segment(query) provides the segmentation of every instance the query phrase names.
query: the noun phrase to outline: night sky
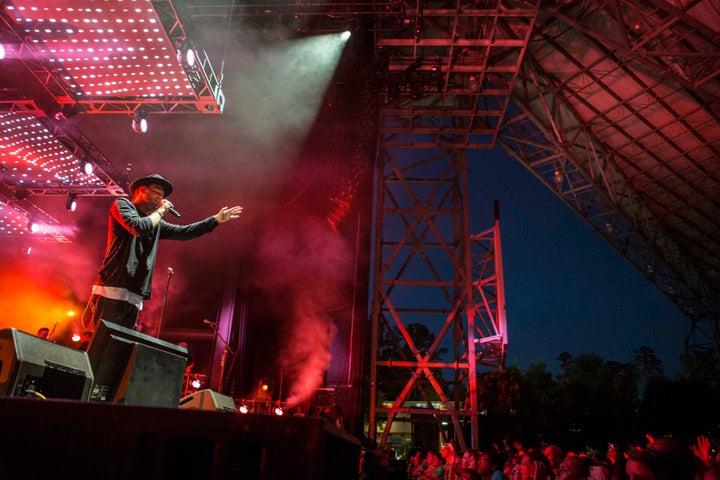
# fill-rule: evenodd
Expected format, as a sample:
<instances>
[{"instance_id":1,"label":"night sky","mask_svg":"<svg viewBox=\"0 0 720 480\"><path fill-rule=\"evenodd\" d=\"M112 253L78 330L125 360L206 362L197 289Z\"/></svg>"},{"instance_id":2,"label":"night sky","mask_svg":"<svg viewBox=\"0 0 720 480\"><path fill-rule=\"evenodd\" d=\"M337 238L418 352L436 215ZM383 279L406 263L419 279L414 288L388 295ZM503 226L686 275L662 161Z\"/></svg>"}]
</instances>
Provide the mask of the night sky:
<instances>
[{"instance_id":1,"label":"night sky","mask_svg":"<svg viewBox=\"0 0 720 480\"><path fill-rule=\"evenodd\" d=\"M499 200L500 219L507 302L508 336L509 340L507 364L524 368L535 361L544 361L551 371L558 371L557 355L563 351L572 354L597 353L609 361L628 362L634 358L633 350L643 346L651 347L663 364L666 374L671 376L679 370L678 358L683 353L684 318L677 307L673 304L608 243L518 162L498 147L489 152L469 152L473 228L479 231L491 226L493 201Z\"/></svg>"}]
</instances>

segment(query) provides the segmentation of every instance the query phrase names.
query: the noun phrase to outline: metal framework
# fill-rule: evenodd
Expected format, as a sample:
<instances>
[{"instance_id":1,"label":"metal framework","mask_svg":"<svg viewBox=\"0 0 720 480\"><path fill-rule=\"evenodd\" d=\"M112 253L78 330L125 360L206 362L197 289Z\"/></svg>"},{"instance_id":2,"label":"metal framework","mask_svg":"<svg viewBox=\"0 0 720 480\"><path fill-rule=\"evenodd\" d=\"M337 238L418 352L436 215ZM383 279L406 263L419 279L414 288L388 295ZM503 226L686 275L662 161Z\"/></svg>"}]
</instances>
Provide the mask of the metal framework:
<instances>
[{"instance_id":1,"label":"metal framework","mask_svg":"<svg viewBox=\"0 0 720 480\"><path fill-rule=\"evenodd\" d=\"M690 2L684 10L663 2L642 3L630 1L605 3L586 1L542 10L530 47L513 92L514 108L502 126L499 141L511 155L517 159L637 268L641 273L679 307L687 319L686 342L688 366L698 376L701 364L714 357L716 370L720 365L720 241L720 205L716 194L720 180L720 81L720 59L717 27L720 23L720 12L709 2Z\"/></svg>"},{"instance_id":2,"label":"metal framework","mask_svg":"<svg viewBox=\"0 0 720 480\"><path fill-rule=\"evenodd\" d=\"M473 448L479 441L476 383L478 370L503 369L507 342L499 223L483 234L471 235L469 223L466 149L492 149L497 139L538 12L539 2L507 2L498 0L469 6L463 2L397 2L376 13L376 45L382 77L382 99L378 165L373 280L371 379L369 435L372 439L381 430L380 445L386 444L393 422L402 416L421 422L428 416L449 418L454 427L452 435L465 447L464 431L469 430ZM404 386L396 396L392 394L391 380ZM430 335L424 340L419 332ZM423 340L432 342L422 347Z\"/></svg>"}]
</instances>

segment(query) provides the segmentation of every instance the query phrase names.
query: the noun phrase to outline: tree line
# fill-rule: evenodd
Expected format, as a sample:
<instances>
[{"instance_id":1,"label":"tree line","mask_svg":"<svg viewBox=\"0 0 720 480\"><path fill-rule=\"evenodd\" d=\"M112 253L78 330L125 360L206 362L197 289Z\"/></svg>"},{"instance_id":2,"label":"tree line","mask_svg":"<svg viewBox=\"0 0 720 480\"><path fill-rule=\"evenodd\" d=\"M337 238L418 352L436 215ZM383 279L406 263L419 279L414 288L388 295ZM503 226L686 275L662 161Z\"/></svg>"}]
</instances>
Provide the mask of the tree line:
<instances>
[{"instance_id":1,"label":"tree line","mask_svg":"<svg viewBox=\"0 0 720 480\"><path fill-rule=\"evenodd\" d=\"M715 382L709 380L713 375L697 376L686 373L670 378L664 373L662 363L651 348L644 346L633 351L634 359L627 363L606 360L598 354L581 354L574 357L565 351L558 356L559 373L551 373L544 362L536 362L523 371L516 366L481 374L478 380L478 404L482 443L496 443L507 437L535 445L541 440L579 450L606 450L608 442L620 445L645 444L645 435L673 435L692 442L698 434L718 438L720 431L720 390Z\"/></svg>"}]
</instances>

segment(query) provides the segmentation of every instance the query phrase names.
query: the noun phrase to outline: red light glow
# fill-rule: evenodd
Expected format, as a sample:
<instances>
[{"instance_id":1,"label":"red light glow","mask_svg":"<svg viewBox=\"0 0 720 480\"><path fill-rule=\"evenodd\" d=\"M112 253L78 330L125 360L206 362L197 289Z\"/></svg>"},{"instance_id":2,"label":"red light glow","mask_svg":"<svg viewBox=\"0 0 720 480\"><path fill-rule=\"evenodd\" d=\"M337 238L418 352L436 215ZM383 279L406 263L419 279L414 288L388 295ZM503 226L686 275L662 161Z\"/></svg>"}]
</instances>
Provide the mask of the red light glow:
<instances>
[{"instance_id":1,"label":"red light glow","mask_svg":"<svg viewBox=\"0 0 720 480\"><path fill-rule=\"evenodd\" d=\"M71 300L72 296L63 286L46 281L37 280L31 277L29 272L24 270L17 266L8 266L0 270L0 291L4 292L0 297L0 311L4 312L0 320L0 328L14 328L34 335L42 327L47 327L53 331L53 340L62 341L61 337L62 331L67 329L74 320L73 316L68 316L68 312L75 308Z\"/></svg>"}]
</instances>

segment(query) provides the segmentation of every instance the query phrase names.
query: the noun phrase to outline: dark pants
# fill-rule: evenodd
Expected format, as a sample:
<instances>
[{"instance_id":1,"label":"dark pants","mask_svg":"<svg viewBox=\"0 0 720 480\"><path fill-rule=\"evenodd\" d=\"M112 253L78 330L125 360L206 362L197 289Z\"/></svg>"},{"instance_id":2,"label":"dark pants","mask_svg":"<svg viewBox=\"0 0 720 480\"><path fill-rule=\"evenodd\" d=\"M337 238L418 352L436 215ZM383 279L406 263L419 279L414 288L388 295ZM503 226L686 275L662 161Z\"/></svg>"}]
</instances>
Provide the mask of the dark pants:
<instances>
[{"instance_id":1,"label":"dark pants","mask_svg":"<svg viewBox=\"0 0 720 480\"><path fill-rule=\"evenodd\" d=\"M89 301L89 307L93 324L93 330L96 330L101 320L105 320L130 329L136 328L139 310L136 306L128 302L111 299L98 295L92 295Z\"/></svg>"}]
</instances>

